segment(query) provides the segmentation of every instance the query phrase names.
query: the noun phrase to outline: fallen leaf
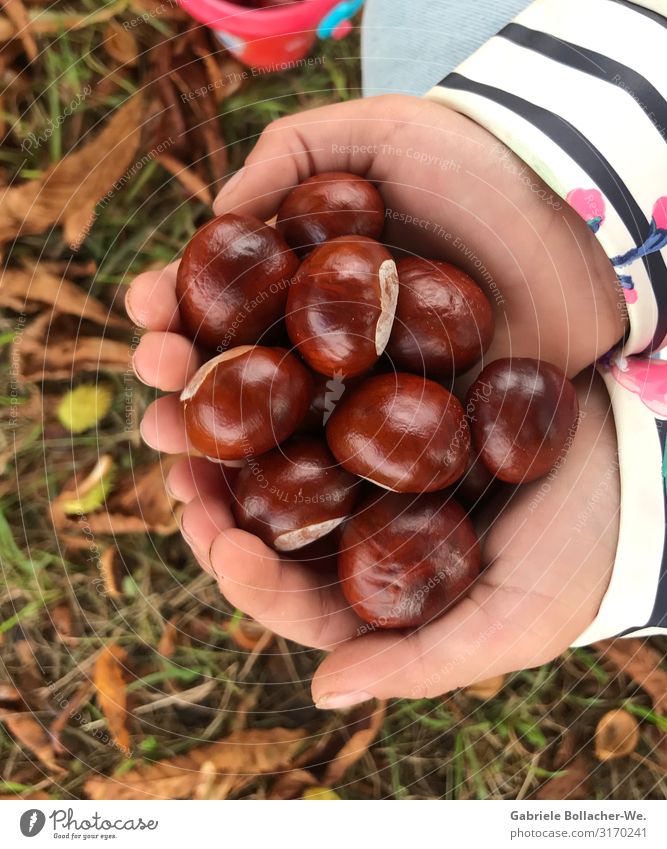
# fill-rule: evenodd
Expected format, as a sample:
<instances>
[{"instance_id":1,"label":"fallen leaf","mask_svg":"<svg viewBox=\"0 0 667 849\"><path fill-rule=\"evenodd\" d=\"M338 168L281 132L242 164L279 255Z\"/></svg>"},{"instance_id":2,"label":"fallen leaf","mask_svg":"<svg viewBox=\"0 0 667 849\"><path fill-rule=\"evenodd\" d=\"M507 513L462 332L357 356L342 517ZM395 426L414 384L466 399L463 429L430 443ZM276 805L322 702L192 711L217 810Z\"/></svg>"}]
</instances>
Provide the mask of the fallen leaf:
<instances>
[{"instance_id":1,"label":"fallen leaf","mask_svg":"<svg viewBox=\"0 0 667 849\"><path fill-rule=\"evenodd\" d=\"M83 481L71 480L51 504L51 515L55 529L68 534L85 520L86 533L113 535L153 532L165 535L175 532L178 528L178 517L175 509L177 503L166 491L164 481L171 466L178 458L174 456L164 458L153 464L138 468L116 479L113 488L99 508L82 516L68 516L66 508L71 500L80 498L106 474L105 467L99 468L100 463L109 463L111 458L105 455L92 472L87 473Z\"/></svg>"},{"instance_id":2,"label":"fallen leaf","mask_svg":"<svg viewBox=\"0 0 667 849\"><path fill-rule=\"evenodd\" d=\"M51 621L57 636L65 643L71 645L77 643L78 639L75 632L72 620L72 614L70 606L65 600L57 604L51 609L50 614Z\"/></svg>"},{"instance_id":3,"label":"fallen leaf","mask_svg":"<svg viewBox=\"0 0 667 849\"><path fill-rule=\"evenodd\" d=\"M174 617L165 623L157 648L158 653L166 658L172 657L175 651L177 644L178 633L179 633L176 622L176 617Z\"/></svg>"},{"instance_id":4,"label":"fallen leaf","mask_svg":"<svg viewBox=\"0 0 667 849\"><path fill-rule=\"evenodd\" d=\"M622 709L608 711L599 721L595 731L595 755L599 761L608 761L626 756L634 752L639 742L640 735L638 722L634 716Z\"/></svg>"},{"instance_id":5,"label":"fallen leaf","mask_svg":"<svg viewBox=\"0 0 667 849\"><path fill-rule=\"evenodd\" d=\"M38 49L34 38L32 34L31 23L27 10L23 4L22 0L2 0L2 4L9 20L14 27L16 36L20 39L28 59L32 62L38 57Z\"/></svg>"},{"instance_id":6,"label":"fallen leaf","mask_svg":"<svg viewBox=\"0 0 667 849\"><path fill-rule=\"evenodd\" d=\"M537 790L535 797L541 801L554 800L591 800L590 775L590 768L588 760L585 755L579 755L570 762L564 770L564 774L551 778Z\"/></svg>"},{"instance_id":7,"label":"fallen leaf","mask_svg":"<svg viewBox=\"0 0 667 849\"><path fill-rule=\"evenodd\" d=\"M111 20L105 29L104 36L103 46L108 55L120 65L133 67L137 64L138 50L136 40L130 29L123 26L115 20Z\"/></svg>"},{"instance_id":8,"label":"fallen leaf","mask_svg":"<svg viewBox=\"0 0 667 849\"><path fill-rule=\"evenodd\" d=\"M90 471L80 480L75 477L61 492L51 506L52 519L57 528L64 525L69 517L74 516L78 517L100 508L104 503L107 495L111 488L115 472L115 468L112 456L107 454L101 456Z\"/></svg>"},{"instance_id":9,"label":"fallen leaf","mask_svg":"<svg viewBox=\"0 0 667 849\"><path fill-rule=\"evenodd\" d=\"M64 395L57 406L57 416L61 424L72 433L81 433L97 425L108 413L111 408L113 397L110 387L100 383L93 385L88 384L79 386Z\"/></svg>"},{"instance_id":10,"label":"fallen leaf","mask_svg":"<svg viewBox=\"0 0 667 849\"><path fill-rule=\"evenodd\" d=\"M130 738L127 726L127 706L126 685L124 673L127 663L127 654L120 646L112 644L104 648L96 661L93 674L93 679L97 695L97 702L107 721L109 730L116 744L126 755L130 755Z\"/></svg>"},{"instance_id":11,"label":"fallen leaf","mask_svg":"<svg viewBox=\"0 0 667 849\"><path fill-rule=\"evenodd\" d=\"M499 675L475 683L465 688L464 691L465 695L484 701L491 699L498 695L503 688L506 679L506 675Z\"/></svg>"},{"instance_id":12,"label":"fallen leaf","mask_svg":"<svg viewBox=\"0 0 667 849\"><path fill-rule=\"evenodd\" d=\"M53 742L46 729L28 713L15 713L3 716L0 711L0 719L19 744L30 751L50 772L60 775L66 774L66 770L61 767L56 763Z\"/></svg>"},{"instance_id":13,"label":"fallen leaf","mask_svg":"<svg viewBox=\"0 0 667 849\"><path fill-rule=\"evenodd\" d=\"M0 198L0 242L10 241L18 236L40 233L57 222L63 225L65 241L74 249L78 248L94 222L96 205L113 192L121 178L128 179L128 168L133 162L140 143L142 112L142 102L140 96L134 96L112 116L105 126L91 141L67 155L48 169L41 178L6 188Z\"/></svg>"},{"instance_id":14,"label":"fallen leaf","mask_svg":"<svg viewBox=\"0 0 667 849\"><path fill-rule=\"evenodd\" d=\"M11 683L0 682L0 702L14 705L22 703L22 698L18 690Z\"/></svg>"},{"instance_id":15,"label":"fallen leaf","mask_svg":"<svg viewBox=\"0 0 667 849\"><path fill-rule=\"evenodd\" d=\"M52 723L49 730L53 742L54 750L59 754L63 754L66 750L60 740L61 734L73 717L77 715L82 707L88 702L94 690L93 682L89 680L85 680L71 697L67 698L61 697L59 693L52 696L61 709Z\"/></svg>"},{"instance_id":16,"label":"fallen leaf","mask_svg":"<svg viewBox=\"0 0 667 849\"><path fill-rule=\"evenodd\" d=\"M328 786L334 786L341 783L347 771L364 756L377 737L383 725L386 709L386 701L378 701L375 707L366 719L362 728L353 732L349 739L343 746L335 757L328 765L324 774L323 783Z\"/></svg>"},{"instance_id":17,"label":"fallen leaf","mask_svg":"<svg viewBox=\"0 0 667 849\"><path fill-rule=\"evenodd\" d=\"M196 172L174 157L163 152L157 159L163 167L178 180L185 189L189 197L195 198L206 205L211 207L213 199L209 187L196 173Z\"/></svg>"},{"instance_id":18,"label":"fallen leaf","mask_svg":"<svg viewBox=\"0 0 667 849\"><path fill-rule=\"evenodd\" d=\"M307 788L318 786L318 782L313 774L306 770L300 769L296 769L283 774L274 783L268 796L272 800L289 800L302 798L303 794Z\"/></svg>"},{"instance_id":19,"label":"fallen leaf","mask_svg":"<svg viewBox=\"0 0 667 849\"><path fill-rule=\"evenodd\" d=\"M151 764L141 764L116 778L95 776L86 781L85 790L88 797L96 801L111 800L187 799L192 797L202 780L201 769L208 762L212 765L216 779L225 780L229 796L258 775L273 774L289 767L296 753L308 735L307 730L275 728L236 731L223 740L196 748L185 754ZM207 767L209 777L212 767Z\"/></svg>"},{"instance_id":20,"label":"fallen leaf","mask_svg":"<svg viewBox=\"0 0 667 849\"><path fill-rule=\"evenodd\" d=\"M628 676L651 697L654 709L661 715L667 715L667 671L661 667L665 658L644 640L636 638L624 638L611 641L596 642L593 646L616 667L618 671Z\"/></svg>"},{"instance_id":21,"label":"fallen leaf","mask_svg":"<svg viewBox=\"0 0 667 849\"><path fill-rule=\"evenodd\" d=\"M117 546L108 546L102 553L99 560L99 567L103 582L106 594L111 598L118 599L122 598L123 593L121 588L122 576L122 571L119 565L119 552Z\"/></svg>"},{"instance_id":22,"label":"fallen leaf","mask_svg":"<svg viewBox=\"0 0 667 849\"><path fill-rule=\"evenodd\" d=\"M12 357L17 366L19 380L27 382L65 379L69 380L83 372L100 372L125 373L131 371L131 353L128 343L100 336L87 336L81 330L80 323L71 317L45 312L32 321L12 345Z\"/></svg>"},{"instance_id":23,"label":"fallen leaf","mask_svg":"<svg viewBox=\"0 0 667 849\"><path fill-rule=\"evenodd\" d=\"M559 744L553 760L553 770L563 773L548 780L539 787L533 798L544 800L581 799L591 799L590 779L591 764L587 755L581 749L574 733L568 731L562 738Z\"/></svg>"},{"instance_id":24,"label":"fallen leaf","mask_svg":"<svg viewBox=\"0 0 667 849\"><path fill-rule=\"evenodd\" d=\"M0 276L0 305L20 313L35 311L40 304L55 307L57 313L70 315L93 322L105 327L130 328L126 319L113 313L107 306L61 274L56 274L49 263L36 263L22 268L5 268Z\"/></svg>"},{"instance_id":25,"label":"fallen leaf","mask_svg":"<svg viewBox=\"0 0 667 849\"><path fill-rule=\"evenodd\" d=\"M327 800L340 800L340 796L328 787L316 786L305 789L301 797L304 800L314 800L318 801Z\"/></svg>"}]
</instances>

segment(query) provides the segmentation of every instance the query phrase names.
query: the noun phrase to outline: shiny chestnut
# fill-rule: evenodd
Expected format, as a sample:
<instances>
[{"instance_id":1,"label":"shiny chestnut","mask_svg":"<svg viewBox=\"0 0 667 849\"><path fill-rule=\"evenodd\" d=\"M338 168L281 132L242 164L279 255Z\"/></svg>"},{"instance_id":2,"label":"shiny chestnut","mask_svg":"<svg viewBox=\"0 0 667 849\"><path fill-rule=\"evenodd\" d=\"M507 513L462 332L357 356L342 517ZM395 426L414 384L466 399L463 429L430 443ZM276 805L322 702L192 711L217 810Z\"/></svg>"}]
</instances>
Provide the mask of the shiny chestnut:
<instances>
[{"instance_id":1,"label":"shiny chestnut","mask_svg":"<svg viewBox=\"0 0 667 849\"><path fill-rule=\"evenodd\" d=\"M453 486L452 493L455 499L471 510L480 505L496 488L496 479L486 467L478 454L473 448L470 453L467 466L462 476Z\"/></svg>"},{"instance_id":2,"label":"shiny chestnut","mask_svg":"<svg viewBox=\"0 0 667 849\"><path fill-rule=\"evenodd\" d=\"M405 258L398 261L399 292L394 324L386 351L396 367L438 378L442 378L467 369L480 360L490 344L494 330L494 320L491 306L483 291L465 272L448 263L418 258Z\"/></svg>"},{"instance_id":3,"label":"shiny chestnut","mask_svg":"<svg viewBox=\"0 0 667 849\"><path fill-rule=\"evenodd\" d=\"M276 226L290 246L301 254L324 242L336 237L355 234L377 239L381 234L384 223L385 208L383 200L376 188L368 181L357 175L344 172L326 172L309 178L292 190L283 201L278 210Z\"/></svg>"},{"instance_id":4,"label":"shiny chestnut","mask_svg":"<svg viewBox=\"0 0 667 849\"><path fill-rule=\"evenodd\" d=\"M293 434L307 413L312 393L312 379L306 368L285 349L256 346L240 346L223 353L204 364L197 372L181 395L188 438L194 447L208 457L224 461L248 459L269 450Z\"/></svg>"},{"instance_id":5,"label":"shiny chestnut","mask_svg":"<svg viewBox=\"0 0 667 849\"><path fill-rule=\"evenodd\" d=\"M352 511L358 488L356 479L338 465L322 439L301 437L293 440L259 457L252 459L239 474L235 486L232 507L237 524L240 528L256 535L279 552L300 549L327 535L343 522Z\"/></svg>"},{"instance_id":6,"label":"shiny chestnut","mask_svg":"<svg viewBox=\"0 0 667 849\"><path fill-rule=\"evenodd\" d=\"M314 370L328 376L350 377L364 373L375 364L385 348L391 331L398 292L398 278L394 261L388 251L378 242L363 236L343 236L327 242L314 250L302 263L290 286L287 303L286 325L289 336L301 355Z\"/></svg>"},{"instance_id":7,"label":"shiny chestnut","mask_svg":"<svg viewBox=\"0 0 667 849\"><path fill-rule=\"evenodd\" d=\"M193 340L205 347L222 351L234 346L256 343L281 320L287 299L289 284L298 267L298 259L279 233L255 218L229 213L213 219L198 230L187 245L177 273L176 289L181 319L186 330Z\"/></svg>"},{"instance_id":8,"label":"shiny chestnut","mask_svg":"<svg viewBox=\"0 0 667 849\"><path fill-rule=\"evenodd\" d=\"M407 373L389 373L368 378L345 395L330 417L326 431L328 443L335 457L347 470L380 486L399 492L430 492L444 488L458 479L466 468L470 447L469 429L460 402L438 383Z\"/></svg>"},{"instance_id":9,"label":"shiny chestnut","mask_svg":"<svg viewBox=\"0 0 667 849\"><path fill-rule=\"evenodd\" d=\"M379 628L404 628L425 625L464 597L479 573L481 558L480 549L472 524L461 507L443 492L417 496L385 494L375 497L352 516L345 525L341 537L338 561L338 571L344 595L355 611L363 620Z\"/></svg>"},{"instance_id":10,"label":"shiny chestnut","mask_svg":"<svg viewBox=\"0 0 667 849\"><path fill-rule=\"evenodd\" d=\"M467 406L474 443L486 467L500 480L513 484L530 482L548 473L566 450L576 431L578 416L578 403L575 388L561 370L549 363L529 358L503 358L495 361L485 367L468 391Z\"/></svg>"}]
</instances>

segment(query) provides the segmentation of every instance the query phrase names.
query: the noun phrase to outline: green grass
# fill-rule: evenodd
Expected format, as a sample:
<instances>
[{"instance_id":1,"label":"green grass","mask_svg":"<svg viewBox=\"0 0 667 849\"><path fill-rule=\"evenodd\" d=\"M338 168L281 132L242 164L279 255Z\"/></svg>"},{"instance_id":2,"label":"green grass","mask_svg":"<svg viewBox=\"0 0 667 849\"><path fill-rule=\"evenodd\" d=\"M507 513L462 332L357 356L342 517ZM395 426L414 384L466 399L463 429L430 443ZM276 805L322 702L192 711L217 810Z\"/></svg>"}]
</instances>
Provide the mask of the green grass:
<instances>
[{"instance_id":1,"label":"green grass","mask_svg":"<svg viewBox=\"0 0 667 849\"><path fill-rule=\"evenodd\" d=\"M117 545L127 568L123 600L114 601L94 590L98 571L84 552L63 545L50 522L49 502L73 475L109 452L119 470L140 467L156 459L154 453L140 444L137 429L124 430L124 381L122 375L99 375L114 391L114 407L96 431L71 438L55 420L55 405L70 383L46 381L44 422L21 422L17 431L8 424L10 389L0 389L2 429L7 446L19 433L25 437L0 480L0 680L26 681L25 658L17 649L27 639L35 660L31 707L48 719L58 712L46 689L52 684L69 699L90 675L93 654L112 640L127 650L134 677L127 688L133 709L210 681L212 689L196 703L171 701L154 711L133 712L132 730L134 760L163 758L230 732L241 709L252 727L305 727L314 735L334 726L345 733L346 716L319 713L312 705L308 684L321 655L278 640L251 665L222 627L239 614L226 604L189 555L179 536L133 535L95 539L96 546ZM558 774L553 758L565 732L575 733L579 746L590 752L595 723L606 710L623 706L642 722L641 755L650 756L652 741L648 731L667 731L667 721L652 710L649 698L603 670L591 649L575 649L548 666L514 674L498 696L482 704L460 693L441 698L391 702L381 737L336 790L345 799L385 798L510 799L530 795L543 780ZM10 129L0 152L4 181L36 179L142 84L148 64L144 53L137 67L116 74L117 85L102 98L90 96L44 144L26 154L19 145L27 133L39 134L87 84L94 88L115 69L102 45L108 8L122 21L133 15L131 0L100 4L99 0L78 0L60 8L91 16L88 25L40 39L41 60L22 73L20 93L2 106ZM94 262L97 271L79 284L109 305L122 303L123 288L138 271L173 260L196 227L211 213L201 204L187 200L180 185L153 161L104 205L87 239L75 257L64 244L60 228L18 239L8 252L11 265L37 260ZM230 172L238 169L267 122L295 111L358 96L360 74L356 39L326 45L325 64L252 79L220 106L219 124L227 144ZM0 731L0 792L22 794L39 785L55 798L79 798L89 772L131 768L112 746L105 745L73 722L62 737L72 754L61 759L68 775L50 782L28 754ZM665 798L665 781L646 764L628 759L594 769L595 795L601 798ZM213 626L204 639L194 633L167 661L156 651L166 620L179 615L184 630L209 618ZM167 20L154 19L134 31L142 51L174 30ZM16 316L0 317L0 344L5 378L9 381L9 347L15 335ZM76 639L64 643L56 634L53 618L56 605L68 603ZM137 418L155 394L134 380L130 386ZM248 787L243 795L263 797L271 782L263 778ZM81 709L86 724L103 718L93 700Z\"/></svg>"}]
</instances>

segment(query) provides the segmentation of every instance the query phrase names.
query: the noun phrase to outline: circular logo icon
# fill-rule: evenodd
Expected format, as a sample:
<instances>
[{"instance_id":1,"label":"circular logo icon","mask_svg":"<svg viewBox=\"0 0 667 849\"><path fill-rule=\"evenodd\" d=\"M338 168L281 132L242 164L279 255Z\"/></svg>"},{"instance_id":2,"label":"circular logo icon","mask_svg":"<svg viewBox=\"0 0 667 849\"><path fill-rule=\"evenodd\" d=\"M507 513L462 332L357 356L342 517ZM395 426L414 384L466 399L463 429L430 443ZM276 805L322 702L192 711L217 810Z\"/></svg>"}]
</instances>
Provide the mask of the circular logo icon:
<instances>
[{"instance_id":1,"label":"circular logo icon","mask_svg":"<svg viewBox=\"0 0 667 849\"><path fill-rule=\"evenodd\" d=\"M46 818L43 812L36 809L30 809L22 814L20 821L20 829L22 834L27 837L33 837L40 833L46 823Z\"/></svg>"}]
</instances>

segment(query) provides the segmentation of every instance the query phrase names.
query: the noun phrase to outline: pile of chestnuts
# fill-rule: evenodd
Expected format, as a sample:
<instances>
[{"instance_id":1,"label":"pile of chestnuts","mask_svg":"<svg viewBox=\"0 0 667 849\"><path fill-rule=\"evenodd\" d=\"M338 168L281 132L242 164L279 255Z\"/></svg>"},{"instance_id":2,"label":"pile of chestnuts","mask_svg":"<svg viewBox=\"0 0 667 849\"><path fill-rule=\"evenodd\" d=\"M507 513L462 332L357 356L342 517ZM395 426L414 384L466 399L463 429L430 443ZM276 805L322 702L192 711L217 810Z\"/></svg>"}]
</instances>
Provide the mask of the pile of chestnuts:
<instances>
[{"instance_id":1,"label":"pile of chestnuts","mask_svg":"<svg viewBox=\"0 0 667 849\"><path fill-rule=\"evenodd\" d=\"M397 259L381 241L386 211L376 186L354 174L334 172L313 176L294 188L281 202L273 227L246 215L224 214L201 227L186 247L178 270L177 289L182 325L209 358L181 394L190 445L204 456L229 466L236 523L280 552L316 564L323 550L336 555L338 577L346 598L361 618L376 627L401 628L424 625L465 595L481 570L481 551L469 514L496 485L530 482L547 473L565 450L577 424L578 408L574 387L560 370L548 363L527 358L499 359L484 365L461 402L453 392L454 378L480 364L494 334L494 312L482 289L464 272L448 263L411 256Z\"/></svg>"}]
</instances>

